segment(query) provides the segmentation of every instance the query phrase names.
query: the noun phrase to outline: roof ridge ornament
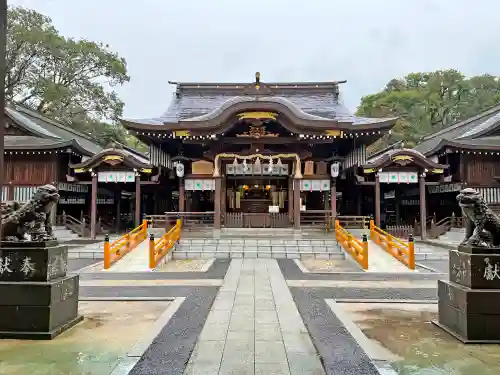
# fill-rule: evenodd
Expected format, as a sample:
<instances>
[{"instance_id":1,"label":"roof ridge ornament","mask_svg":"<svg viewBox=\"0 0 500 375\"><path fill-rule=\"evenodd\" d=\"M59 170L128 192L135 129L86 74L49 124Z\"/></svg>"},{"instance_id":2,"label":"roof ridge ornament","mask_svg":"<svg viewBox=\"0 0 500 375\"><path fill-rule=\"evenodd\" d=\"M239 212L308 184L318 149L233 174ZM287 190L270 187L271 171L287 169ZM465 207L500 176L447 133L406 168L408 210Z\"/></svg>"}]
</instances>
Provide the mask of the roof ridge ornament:
<instances>
[{"instance_id":1,"label":"roof ridge ornament","mask_svg":"<svg viewBox=\"0 0 500 375\"><path fill-rule=\"evenodd\" d=\"M260 79L261 77L260 72L256 72L255 75L255 79L254 83L252 83L246 86L244 91L244 95L272 95L272 92L268 85L262 83Z\"/></svg>"}]
</instances>

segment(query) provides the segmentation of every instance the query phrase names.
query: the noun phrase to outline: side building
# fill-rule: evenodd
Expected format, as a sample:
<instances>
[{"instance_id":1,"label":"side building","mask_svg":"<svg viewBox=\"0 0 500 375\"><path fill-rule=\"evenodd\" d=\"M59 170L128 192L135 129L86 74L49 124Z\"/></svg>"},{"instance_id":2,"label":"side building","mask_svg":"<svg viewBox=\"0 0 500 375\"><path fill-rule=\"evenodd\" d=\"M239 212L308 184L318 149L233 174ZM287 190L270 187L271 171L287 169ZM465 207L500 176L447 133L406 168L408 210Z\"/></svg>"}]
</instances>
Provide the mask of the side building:
<instances>
[{"instance_id":1,"label":"side building","mask_svg":"<svg viewBox=\"0 0 500 375\"><path fill-rule=\"evenodd\" d=\"M39 186L46 184L52 184L58 188L61 196L57 208L53 213L59 220L64 217L68 226L82 236L95 236L101 230L113 231L125 227L133 227L135 223L133 215L128 213L133 209L136 201L133 188L131 193L124 189L122 194L117 195L118 183L107 184L103 183L93 192L91 182L75 178L73 166L79 166L96 160L96 155L105 155L110 164L103 170L114 170L121 167L120 156L127 154L126 160L133 160L134 165L148 166L148 160L146 156L120 145L114 145L105 150L91 137L44 116L37 112L18 105L5 107L4 167L2 201L27 202ZM119 206L124 206L120 213Z\"/></svg>"},{"instance_id":2,"label":"side building","mask_svg":"<svg viewBox=\"0 0 500 375\"><path fill-rule=\"evenodd\" d=\"M445 184L428 189L429 196L430 212L435 212L439 219L453 214L460 214L455 198L458 192L465 187L470 187L476 189L493 209L500 211L500 105L497 105L472 117L454 124L440 131L427 136L414 148L433 161L449 165L451 171Z\"/></svg>"}]
</instances>

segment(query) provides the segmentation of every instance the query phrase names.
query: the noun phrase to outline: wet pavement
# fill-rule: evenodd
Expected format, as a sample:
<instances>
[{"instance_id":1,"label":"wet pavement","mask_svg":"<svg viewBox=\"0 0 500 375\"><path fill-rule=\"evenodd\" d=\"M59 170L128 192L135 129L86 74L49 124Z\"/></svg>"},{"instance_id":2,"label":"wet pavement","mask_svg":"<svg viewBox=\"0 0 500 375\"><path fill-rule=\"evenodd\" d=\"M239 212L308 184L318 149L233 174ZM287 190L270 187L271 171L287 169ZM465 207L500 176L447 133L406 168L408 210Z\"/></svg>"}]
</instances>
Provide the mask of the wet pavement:
<instances>
[{"instance_id":1,"label":"wet pavement","mask_svg":"<svg viewBox=\"0 0 500 375\"><path fill-rule=\"evenodd\" d=\"M79 313L84 315L85 319L73 328L51 341L42 341L0 340L0 375L109 375L113 370L134 346L138 340L154 323L170 304L166 301L144 302L136 301L130 302L118 301L81 301L79 305Z\"/></svg>"},{"instance_id":2,"label":"wet pavement","mask_svg":"<svg viewBox=\"0 0 500 375\"><path fill-rule=\"evenodd\" d=\"M73 329L51 341L0 341L0 375L149 375L276 374L378 375L380 366L389 367L392 375L491 375L500 373L500 346L465 346L431 323L436 316L437 280L447 278L447 260L428 260L421 263L442 273L423 270L416 272L362 272L349 260L287 259L212 259L208 260L180 260L169 262L158 272L97 272L87 267L80 275L80 311L87 318ZM90 260L70 260L70 268L74 271L96 261ZM144 349L133 358L129 350L142 341ZM168 319L161 318L177 303L176 309ZM156 327L156 333L151 335L152 327ZM176 299L171 302L160 299Z\"/></svg>"},{"instance_id":3,"label":"wet pavement","mask_svg":"<svg viewBox=\"0 0 500 375\"><path fill-rule=\"evenodd\" d=\"M392 353L393 357L389 363L397 375L495 375L500 374L500 345L464 345L430 322L437 317L437 304L380 304L357 303L353 304L341 304L343 309L369 339L378 345Z\"/></svg>"}]
</instances>

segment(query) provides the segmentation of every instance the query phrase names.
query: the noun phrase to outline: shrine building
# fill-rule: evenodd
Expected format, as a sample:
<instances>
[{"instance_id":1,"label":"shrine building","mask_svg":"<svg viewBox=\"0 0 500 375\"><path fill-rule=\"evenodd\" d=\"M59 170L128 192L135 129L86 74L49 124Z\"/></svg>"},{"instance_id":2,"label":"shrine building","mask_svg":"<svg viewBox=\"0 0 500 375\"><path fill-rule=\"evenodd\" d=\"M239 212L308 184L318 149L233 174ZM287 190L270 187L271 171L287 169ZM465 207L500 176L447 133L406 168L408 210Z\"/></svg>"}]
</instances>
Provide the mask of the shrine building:
<instances>
[{"instance_id":1,"label":"shrine building","mask_svg":"<svg viewBox=\"0 0 500 375\"><path fill-rule=\"evenodd\" d=\"M261 81L259 72L252 83L233 83L171 82L176 88L171 104L164 114L159 117L133 120L125 119L121 122L134 135L149 146L150 163L160 176L153 197L156 204L143 204L150 209L142 214L160 214L164 212L213 212L214 228L227 227L300 227L308 213L324 213L350 215L375 214L374 204L370 208L365 202L365 186L357 179L358 167L367 164L366 146L389 132L397 118L365 118L352 115L341 101L340 86L346 81L269 83ZM162 205L155 195L167 199Z\"/></svg>"}]
</instances>

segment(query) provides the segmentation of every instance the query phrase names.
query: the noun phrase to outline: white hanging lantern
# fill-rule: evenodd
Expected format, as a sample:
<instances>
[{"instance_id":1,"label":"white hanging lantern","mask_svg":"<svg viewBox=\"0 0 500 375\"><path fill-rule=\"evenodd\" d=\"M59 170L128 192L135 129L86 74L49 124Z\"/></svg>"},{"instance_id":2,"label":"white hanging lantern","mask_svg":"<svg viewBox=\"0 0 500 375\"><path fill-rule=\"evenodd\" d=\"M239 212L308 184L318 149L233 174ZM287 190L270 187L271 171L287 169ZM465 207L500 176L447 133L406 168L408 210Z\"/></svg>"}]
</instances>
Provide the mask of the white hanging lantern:
<instances>
[{"instance_id":1,"label":"white hanging lantern","mask_svg":"<svg viewBox=\"0 0 500 375\"><path fill-rule=\"evenodd\" d=\"M331 164L331 176L334 178L338 177L340 169L340 164L339 162L335 162Z\"/></svg>"},{"instance_id":2,"label":"white hanging lantern","mask_svg":"<svg viewBox=\"0 0 500 375\"><path fill-rule=\"evenodd\" d=\"M176 165L176 173L179 178L183 177L185 172L185 169L183 164L178 162Z\"/></svg>"}]
</instances>

